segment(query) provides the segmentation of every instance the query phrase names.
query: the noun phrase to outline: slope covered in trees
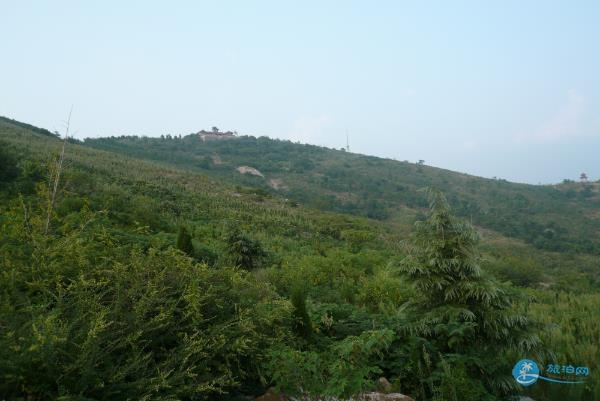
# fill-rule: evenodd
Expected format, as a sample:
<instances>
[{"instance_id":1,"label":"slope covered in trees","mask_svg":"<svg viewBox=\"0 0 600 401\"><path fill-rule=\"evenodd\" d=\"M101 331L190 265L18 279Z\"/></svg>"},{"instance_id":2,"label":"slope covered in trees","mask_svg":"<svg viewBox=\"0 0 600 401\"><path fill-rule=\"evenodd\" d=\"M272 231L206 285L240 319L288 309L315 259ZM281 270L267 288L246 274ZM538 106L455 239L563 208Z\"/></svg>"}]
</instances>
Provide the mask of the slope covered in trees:
<instances>
[{"instance_id":1,"label":"slope covered in trees","mask_svg":"<svg viewBox=\"0 0 600 401\"><path fill-rule=\"evenodd\" d=\"M246 136L226 141L203 141L194 134L182 137L151 138L143 137L115 137L85 140L87 146L117 152L138 158L164 162L170 165L201 172L234 183L256 187L272 193L277 193L314 208L358 215L381 220L402 219L407 209L418 209L427 206L426 198L417 190L427 186L433 186L443 191L457 214L479 226L495 230L506 236L523 240L541 249L563 252L578 252L600 254L600 183L569 183L562 185L529 185L512 183L501 179L486 179L423 165L349 153L310 145L304 145L262 137L258 138ZM239 166L251 166L263 173L265 178L239 174L235 169Z\"/></svg>"},{"instance_id":2,"label":"slope covered in trees","mask_svg":"<svg viewBox=\"0 0 600 401\"><path fill-rule=\"evenodd\" d=\"M346 396L371 388L380 375L389 378L394 388L419 400L502 400L509 394L528 394L543 400L600 399L598 339L600 332L597 256L548 252L521 241L479 229L454 216L442 196L413 191L420 201L410 209L388 207L390 219L374 219L359 213L334 213L310 206L310 198L298 205L260 187L257 181L237 181L238 187L228 184L229 180L255 180L226 170L210 175L193 171L184 164L150 161L69 141L56 204L49 210L49 181L62 141L11 121L0 121L0 352L0 392L6 399L119 400L226 400L247 399L273 385L291 394ZM515 361L524 357L536 358L540 363L587 363L593 375L580 387L539 386L525 390L517 387L509 374ZM247 163L269 175L267 168ZM50 210L49 231L44 228Z\"/></svg>"}]
</instances>

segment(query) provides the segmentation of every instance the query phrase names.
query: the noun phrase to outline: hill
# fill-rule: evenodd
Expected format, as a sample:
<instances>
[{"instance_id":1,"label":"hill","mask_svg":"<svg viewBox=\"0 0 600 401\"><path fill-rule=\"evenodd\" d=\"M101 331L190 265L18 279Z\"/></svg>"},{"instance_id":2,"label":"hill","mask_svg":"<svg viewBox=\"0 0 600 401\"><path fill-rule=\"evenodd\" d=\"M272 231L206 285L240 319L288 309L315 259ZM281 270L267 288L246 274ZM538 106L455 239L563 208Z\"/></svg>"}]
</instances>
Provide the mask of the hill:
<instances>
[{"instance_id":1,"label":"hill","mask_svg":"<svg viewBox=\"0 0 600 401\"><path fill-rule=\"evenodd\" d=\"M159 161L175 167L201 172L225 182L259 188L274 195L278 194L312 208L358 215L380 220L405 221L427 206L426 198L419 190L425 187L433 186L443 191L457 214L472 221L475 225L499 232L505 236L522 240L540 249L563 252L600 254L600 183L572 183L560 185L529 185L512 183L505 180L486 179L423 165L349 153L343 151L260 137L241 136L232 141L203 141L195 134L183 137L152 138L142 137L118 137L86 139L84 145L142 159ZM236 170L240 165L257 169L263 176L242 174Z\"/></svg>"},{"instance_id":2,"label":"hill","mask_svg":"<svg viewBox=\"0 0 600 401\"><path fill-rule=\"evenodd\" d=\"M66 143L66 161L54 203L51 186L62 141L52 134L7 119L0 121L0 309L0 392L8 399L246 399L274 385L292 394L302 389L316 394L347 395L371 388L380 374L390 379L395 389L422 401L437 398L444 392L455 391L465 400L502 399L507 392L557 399L597 399L600 391L598 336L600 332L597 255L573 252L583 244L578 234L595 227L568 225L569 248L559 252L536 248L530 243L490 229L485 219L478 222L480 246L470 226L429 205L420 186L436 184L458 197L463 191L479 202L504 210L494 196L457 185L463 181L536 200L545 190L558 192L545 206L580 207L587 213L595 210L596 194L581 199L577 187L538 188L465 176L437 169L262 138L247 138L196 145L194 136L177 139L120 138ZM575 388L538 387L522 392L508 376L515 360L535 353L541 363L581 363L592 369L588 384ZM443 252L431 254L434 269L451 262L459 266L465 279L454 284L477 290L443 299L422 288L428 282L418 275L427 244L441 244ZM369 196L369 179L379 173L390 183L402 177L406 190L393 193L382 187ZM328 204L320 201L345 192L355 209ZM439 238L431 219L443 220L450 243ZM534 219L550 222L559 211L536 209ZM235 171L240 165L256 168L265 178ZM357 172L355 188L346 173L336 176L330 172L343 170ZM387 214L373 214L368 203L377 201ZM304 156L308 163L302 171L290 165ZM281 179L279 190L268 186L269 179ZM194 167L193 159L210 163ZM571 188L576 197L562 197ZM458 256L445 260L447 251Z\"/></svg>"}]
</instances>

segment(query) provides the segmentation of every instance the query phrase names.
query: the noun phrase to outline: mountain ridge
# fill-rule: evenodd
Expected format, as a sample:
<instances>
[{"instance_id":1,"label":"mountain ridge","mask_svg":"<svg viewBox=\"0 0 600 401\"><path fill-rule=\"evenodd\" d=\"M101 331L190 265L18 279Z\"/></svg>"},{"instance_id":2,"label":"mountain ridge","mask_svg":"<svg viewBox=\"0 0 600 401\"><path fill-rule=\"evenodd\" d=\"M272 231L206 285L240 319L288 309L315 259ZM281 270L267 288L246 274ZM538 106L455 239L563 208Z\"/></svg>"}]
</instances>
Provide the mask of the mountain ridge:
<instances>
[{"instance_id":1,"label":"mountain ridge","mask_svg":"<svg viewBox=\"0 0 600 401\"><path fill-rule=\"evenodd\" d=\"M256 187L272 194L278 194L315 208L353 214L384 220L397 217L397 209L404 207L418 211L428 206L425 197L418 192L420 188L434 186L445 192L448 199L458 215L471 219L474 223L526 241L541 249L600 254L600 223L597 212L600 208L600 183L567 183L552 185L513 183L505 180L484 178L440 168L336 150L264 137L240 136L234 141L198 141L194 135L161 139L131 136L85 139L84 146L113 151L141 159L153 160L193 171L198 171L233 184ZM265 178L244 176L234 171L242 165L257 169ZM270 184L271 180L276 180L278 188Z\"/></svg>"}]
</instances>

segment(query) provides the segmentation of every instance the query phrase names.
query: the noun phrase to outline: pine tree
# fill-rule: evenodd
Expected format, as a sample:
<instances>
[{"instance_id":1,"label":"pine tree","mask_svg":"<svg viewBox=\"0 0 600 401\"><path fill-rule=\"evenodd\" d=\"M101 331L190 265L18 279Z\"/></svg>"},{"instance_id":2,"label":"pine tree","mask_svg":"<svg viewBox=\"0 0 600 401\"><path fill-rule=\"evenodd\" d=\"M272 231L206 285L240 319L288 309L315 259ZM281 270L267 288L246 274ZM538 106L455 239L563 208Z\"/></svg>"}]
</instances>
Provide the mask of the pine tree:
<instances>
[{"instance_id":1,"label":"pine tree","mask_svg":"<svg viewBox=\"0 0 600 401\"><path fill-rule=\"evenodd\" d=\"M308 313L306 304L307 294L306 290L300 285L296 284L291 291L290 300L294 308L293 311L293 327L296 334L305 339L311 338L313 328L311 320Z\"/></svg>"},{"instance_id":2,"label":"pine tree","mask_svg":"<svg viewBox=\"0 0 600 401\"><path fill-rule=\"evenodd\" d=\"M483 272L479 264L480 258L477 251L478 235L472 226L454 217L444 196L438 191L429 189L430 207L428 219L416 223L409 254L401 265L400 270L407 279L413 283L419 295L413 306L418 318L410 324L407 332L425 339L440 369L450 359L472 379L481 383L487 393L498 395L514 391L514 382L508 378L510 367L498 361L508 353L513 352L524 357L535 351L539 341L536 335L530 334L528 318L519 312L511 298L510 289L504 288Z\"/></svg>"},{"instance_id":3,"label":"pine tree","mask_svg":"<svg viewBox=\"0 0 600 401\"><path fill-rule=\"evenodd\" d=\"M253 269L259 266L263 257L266 255L261 245L258 241L254 240L237 228L232 228L225 238L228 247L227 252L231 263L244 269L249 270Z\"/></svg>"},{"instance_id":4,"label":"pine tree","mask_svg":"<svg viewBox=\"0 0 600 401\"><path fill-rule=\"evenodd\" d=\"M18 177L19 171L17 164L16 158L11 154L7 152L4 148L6 145L2 143L0 146L0 182L8 182Z\"/></svg>"},{"instance_id":5,"label":"pine tree","mask_svg":"<svg viewBox=\"0 0 600 401\"><path fill-rule=\"evenodd\" d=\"M194 252L191 235L188 232L182 225L179 228L176 244L177 248L189 256L193 256Z\"/></svg>"}]
</instances>

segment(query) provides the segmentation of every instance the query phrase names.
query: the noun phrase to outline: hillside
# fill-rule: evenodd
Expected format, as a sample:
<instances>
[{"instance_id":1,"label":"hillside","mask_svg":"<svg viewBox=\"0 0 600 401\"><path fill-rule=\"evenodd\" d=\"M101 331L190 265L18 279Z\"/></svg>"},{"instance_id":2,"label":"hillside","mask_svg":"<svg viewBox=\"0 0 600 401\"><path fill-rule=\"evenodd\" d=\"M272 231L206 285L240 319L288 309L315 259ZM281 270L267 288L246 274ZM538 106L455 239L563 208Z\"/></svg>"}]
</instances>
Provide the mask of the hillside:
<instances>
[{"instance_id":1,"label":"hillside","mask_svg":"<svg viewBox=\"0 0 600 401\"><path fill-rule=\"evenodd\" d=\"M175 167L201 172L229 183L250 186L291 199L312 208L359 215L379 220L406 221L408 216L414 216L428 204L424 194L418 190L431 185L443 191L457 214L472 221L475 225L499 232L505 236L523 240L537 248L561 252L600 254L600 183L574 183L551 186L517 184L502 180L486 179L422 165L356 154L309 145L296 144L292 142L245 136L229 141L202 141L196 134L183 137L152 138L142 137L118 137L86 139L85 146L116 152L136 158L159 161ZM257 169L264 177L238 173L235 168L246 166Z\"/></svg>"},{"instance_id":2,"label":"hillside","mask_svg":"<svg viewBox=\"0 0 600 401\"><path fill-rule=\"evenodd\" d=\"M301 387L320 394L347 395L371 388L379 375L390 379L395 389L425 401L453 388L464 400L501 399L500 393L526 394L551 400L600 398L598 337L600 333L599 256L575 252L579 247L596 246L598 225L584 217L597 212L598 193L582 196L580 186L538 187L477 178L438 169L262 138L198 142L194 136L180 139L117 138L66 143L66 161L48 230L44 228L50 194L48 183L63 142L47 131L3 118L0 127L0 326L7 335L0 337L0 393L11 399L180 399L239 400L258 395L272 384L292 394ZM437 214L419 188L432 185L442 188L461 215L477 209L472 218L483 241L475 251L475 232L449 217L449 232L469 251L459 257L461 263L482 265L481 275L470 276L470 284L493 300L488 303L468 296L442 306L423 289L407 264L424 251L412 237L417 219L428 221ZM525 356L525 348L545 362L575 361L589 366L593 374L586 387L561 389L546 387L522 391L507 383L514 360ZM567 240L564 248L553 246L555 237L545 233L546 244L522 234L502 234L503 215L507 226L550 229ZM265 178L236 172L239 166L255 167ZM465 320L456 310L467 310L483 320ZM523 206L512 213L506 203L521 199ZM268 185L272 179L280 180L277 190ZM488 333L482 327L498 327Z\"/></svg>"}]
</instances>

